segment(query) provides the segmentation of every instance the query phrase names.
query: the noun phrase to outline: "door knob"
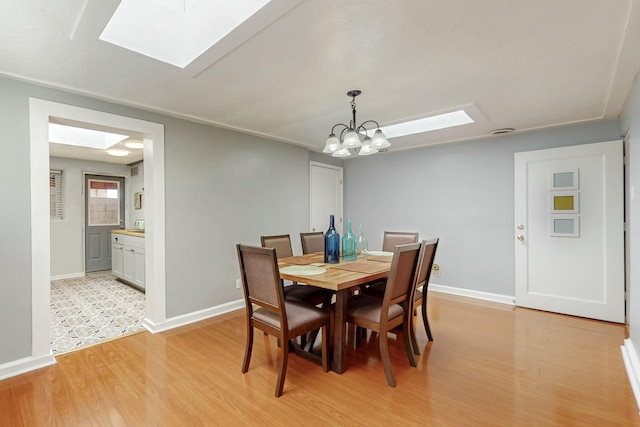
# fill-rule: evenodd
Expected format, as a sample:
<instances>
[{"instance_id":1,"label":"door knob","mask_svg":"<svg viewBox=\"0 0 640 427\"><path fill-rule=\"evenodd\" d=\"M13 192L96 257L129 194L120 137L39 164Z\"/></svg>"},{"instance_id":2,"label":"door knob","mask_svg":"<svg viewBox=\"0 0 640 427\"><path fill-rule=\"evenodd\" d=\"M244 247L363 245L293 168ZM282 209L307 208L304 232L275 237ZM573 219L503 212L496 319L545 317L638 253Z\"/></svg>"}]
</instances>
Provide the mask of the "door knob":
<instances>
[{"instance_id":1,"label":"door knob","mask_svg":"<svg viewBox=\"0 0 640 427\"><path fill-rule=\"evenodd\" d=\"M517 238L519 241L524 241L524 239L525 239L523 235L518 235Z\"/></svg>"},{"instance_id":2,"label":"door knob","mask_svg":"<svg viewBox=\"0 0 640 427\"><path fill-rule=\"evenodd\" d=\"M518 231L519 230L523 230L524 229L524 225L520 224L517 226Z\"/></svg>"}]
</instances>

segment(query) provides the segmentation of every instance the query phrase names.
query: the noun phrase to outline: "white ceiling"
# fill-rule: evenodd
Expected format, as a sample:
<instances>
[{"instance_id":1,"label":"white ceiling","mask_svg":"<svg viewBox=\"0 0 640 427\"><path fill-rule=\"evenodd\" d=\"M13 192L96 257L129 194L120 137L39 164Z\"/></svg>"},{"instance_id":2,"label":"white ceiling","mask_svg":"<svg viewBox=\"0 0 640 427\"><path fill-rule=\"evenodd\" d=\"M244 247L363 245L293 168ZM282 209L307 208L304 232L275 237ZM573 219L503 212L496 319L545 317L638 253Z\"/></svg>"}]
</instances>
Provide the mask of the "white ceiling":
<instances>
[{"instance_id":1,"label":"white ceiling","mask_svg":"<svg viewBox=\"0 0 640 427\"><path fill-rule=\"evenodd\" d=\"M321 152L332 125L350 120L348 90L357 89L364 91L357 99L358 122L371 119L386 125L467 106L477 123L455 128L393 139L391 150L486 137L494 129L510 127L520 131L618 116L640 65L640 6L637 0L377 0L275 0L293 9L270 24L252 23L267 26L243 43L233 34L183 69L123 49L98 38L120 1L116 0L0 1L0 73L96 97L296 144Z\"/></svg>"}]
</instances>

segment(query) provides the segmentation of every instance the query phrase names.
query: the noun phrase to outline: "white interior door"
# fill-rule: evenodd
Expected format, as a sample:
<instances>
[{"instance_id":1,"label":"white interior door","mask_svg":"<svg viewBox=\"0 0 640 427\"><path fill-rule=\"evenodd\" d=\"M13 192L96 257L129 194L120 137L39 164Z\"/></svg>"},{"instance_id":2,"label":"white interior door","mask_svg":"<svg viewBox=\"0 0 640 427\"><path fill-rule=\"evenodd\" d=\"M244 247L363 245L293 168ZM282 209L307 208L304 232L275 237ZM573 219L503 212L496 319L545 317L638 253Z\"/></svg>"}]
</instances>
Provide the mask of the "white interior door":
<instances>
[{"instance_id":1,"label":"white interior door","mask_svg":"<svg viewBox=\"0 0 640 427\"><path fill-rule=\"evenodd\" d=\"M311 231L321 231L326 232L329 227L329 218L331 214L335 215L335 228L342 236L343 220L343 168L314 162L310 162L310 223Z\"/></svg>"},{"instance_id":2,"label":"white interior door","mask_svg":"<svg viewBox=\"0 0 640 427\"><path fill-rule=\"evenodd\" d=\"M515 238L516 304L525 307L621 323L625 321L624 302L624 230L623 147L622 140L519 153L515 153Z\"/></svg>"}]
</instances>

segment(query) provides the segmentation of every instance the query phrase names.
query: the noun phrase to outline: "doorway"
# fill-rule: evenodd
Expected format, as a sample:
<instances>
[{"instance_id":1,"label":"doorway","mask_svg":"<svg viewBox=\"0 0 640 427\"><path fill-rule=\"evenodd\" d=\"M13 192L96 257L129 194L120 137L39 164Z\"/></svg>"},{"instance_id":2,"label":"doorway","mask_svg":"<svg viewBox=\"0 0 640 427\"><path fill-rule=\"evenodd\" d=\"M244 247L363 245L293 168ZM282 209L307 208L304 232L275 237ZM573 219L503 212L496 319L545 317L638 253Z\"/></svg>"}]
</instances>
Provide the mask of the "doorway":
<instances>
[{"instance_id":1,"label":"doorway","mask_svg":"<svg viewBox=\"0 0 640 427\"><path fill-rule=\"evenodd\" d=\"M311 231L324 231L328 228L330 215L335 215L335 227L339 234L343 235L343 168L316 162L310 162L310 227Z\"/></svg>"},{"instance_id":2,"label":"doorway","mask_svg":"<svg viewBox=\"0 0 640 427\"><path fill-rule=\"evenodd\" d=\"M164 126L160 124L44 100L30 98L29 103L30 117L31 191L32 301L32 356L39 364L56 363L50 352L50 219L48 214L49 196L48 176L49 170L49 155L48 124L51 117L61 118L99 124L108 127L134 130L144 135L145 181L146 225L146 249L145 254L147 287L144 327L152 332L160 331L166 321L165 280L164 267L165 263L164 170Z\"/></svg>"},{"instance_id":3,"label":"doorway","mask_svg":"<svg viewBox=\"0 0 640 427\"><path fill-rule=\"evenodd\" d=\"M624 213L623 148L622 140L519 153L515 154L515 241L516 305L589 318L621 323L625 322L624 271Z\"/></svg>"}]
</instances>

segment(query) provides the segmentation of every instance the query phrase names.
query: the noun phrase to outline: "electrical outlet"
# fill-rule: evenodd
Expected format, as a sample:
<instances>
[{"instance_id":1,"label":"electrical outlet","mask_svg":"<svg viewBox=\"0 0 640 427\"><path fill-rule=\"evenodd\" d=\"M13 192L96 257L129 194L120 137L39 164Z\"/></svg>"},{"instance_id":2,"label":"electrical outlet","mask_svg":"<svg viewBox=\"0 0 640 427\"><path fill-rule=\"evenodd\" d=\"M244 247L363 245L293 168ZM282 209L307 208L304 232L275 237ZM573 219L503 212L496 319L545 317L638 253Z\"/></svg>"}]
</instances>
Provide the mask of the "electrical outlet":
<instances>
[{"instance_id":1,"label":"electrical outlet","mask_svg":"<svg viewBox=\"0 0 640 427\"><path fill-rule=\"evenodd\" d=\"M432 267L432 273L434 277L440 277L440 267L439 265L434 263Z\"/></svg>"},{"instance_id":2,"label":"electrical outlet","mask_svg":"<svg viewBox=\"0 0 640 427\"><path fill-rule=\"evenodd\" d=\"M242 283L241 279L236 279L236 289L240 289L242 285Z\"/></svg>"}]
</instances>

